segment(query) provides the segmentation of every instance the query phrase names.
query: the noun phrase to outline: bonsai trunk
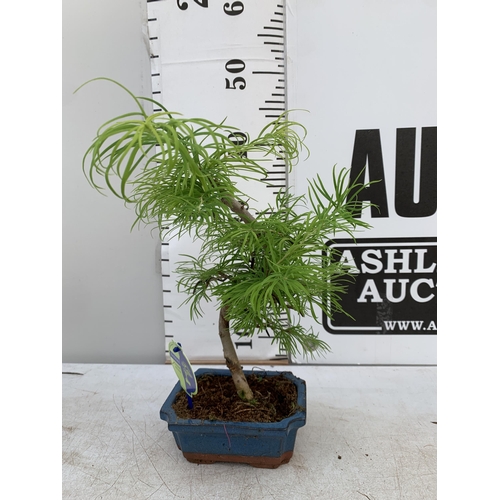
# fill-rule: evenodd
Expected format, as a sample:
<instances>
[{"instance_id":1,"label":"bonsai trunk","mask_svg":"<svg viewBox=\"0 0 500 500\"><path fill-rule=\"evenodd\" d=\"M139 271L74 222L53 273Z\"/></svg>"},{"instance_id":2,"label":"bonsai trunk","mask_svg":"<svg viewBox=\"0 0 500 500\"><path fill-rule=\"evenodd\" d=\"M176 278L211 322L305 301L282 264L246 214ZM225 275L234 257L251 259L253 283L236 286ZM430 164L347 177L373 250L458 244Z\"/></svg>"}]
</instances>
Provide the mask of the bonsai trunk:
<instances>
[{"instance_id":1,"label":"bonsai trunk","mask_svg":"<svg viewBox=\"0 0 500 500\"><path fill-rule=\"evenodd\" d=\"M238 358L234 345L230 336L229 321L226 316L227 312L227 307L223 306L220 311L219 320L219 333L221 340L226 364L230 371L239 396L247 401L253 399L253 394L249 386Z\"/></svg>"},{"instance_id":2,"label":"bonsai trunk","mask_svg":"<svg viewBox=\"0 0 500 500\"><path fill-rule=\"evenodd\" d=\"M232 375L233 381L240 397L248 401L254 398L253 393L249 386L238 358L234 345L230 336L229 321L227 318L227 307L222 305L219 316L219 333L223 347L223 351L226 363ZM243 203L233 198L222 198L223 203L227 205L233 213L238 215L243 223L247 224L253 222L255 219L252 214L248 211Z\"/></svg>"}]
</instances>

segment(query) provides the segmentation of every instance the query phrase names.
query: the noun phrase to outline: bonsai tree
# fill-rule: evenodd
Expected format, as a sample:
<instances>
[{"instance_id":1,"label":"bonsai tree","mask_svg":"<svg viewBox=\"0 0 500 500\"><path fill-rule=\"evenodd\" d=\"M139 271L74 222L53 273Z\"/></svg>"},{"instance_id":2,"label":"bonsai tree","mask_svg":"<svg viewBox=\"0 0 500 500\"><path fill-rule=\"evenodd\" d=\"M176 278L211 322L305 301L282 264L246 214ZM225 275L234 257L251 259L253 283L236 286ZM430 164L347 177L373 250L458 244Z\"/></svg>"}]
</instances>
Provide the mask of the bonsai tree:
<instances>
[{"instance_id":1,"label":"bonsai tree","mask_svg":"<svg viewBox=\"0 0 500 500\"><path fill-rule=\"evenodd\" d=\"M286 190L277 194L275 204L260 212L251 209L252 199L241 188L249 182L261 182L266 176L265 162L272 156L283 157L291 169L304 146L305 127L289 120L286 113L263 128L253 140L227 124L200 118L187 118L168 110L159 102L136 96L122 85L111 80L129 93L138 109L112 119L100 127L83 160L84 170L91 185L99 191L105 189L135 208L138 223L154 224L164 237L179 237L186 234L202 240L201 253L180 263L178 288L186 292L192 318L202 314L201 305L204 300L216 300L219 313L218 331L226 363L241 399L252 400L253 395L242 370L229 330L248 336L264 331L272 333L273 341L292 355L302 352L311 355L328 349L328 345L300 324L299 318L310 314L318 323L317 309L330 316L343 311L340 302L347 280L352 278L347 265L325 254L325 242L338 232L353 234L357 227L365 228L369 225L356 217L365 205L356 196L366 185L349 181L349 171L333 169L333 185L329 190L319 176L309 182L308 196L295 196ZM152 101L161 111L149 115L143 106Z\"/></svg>"}]
</instances>

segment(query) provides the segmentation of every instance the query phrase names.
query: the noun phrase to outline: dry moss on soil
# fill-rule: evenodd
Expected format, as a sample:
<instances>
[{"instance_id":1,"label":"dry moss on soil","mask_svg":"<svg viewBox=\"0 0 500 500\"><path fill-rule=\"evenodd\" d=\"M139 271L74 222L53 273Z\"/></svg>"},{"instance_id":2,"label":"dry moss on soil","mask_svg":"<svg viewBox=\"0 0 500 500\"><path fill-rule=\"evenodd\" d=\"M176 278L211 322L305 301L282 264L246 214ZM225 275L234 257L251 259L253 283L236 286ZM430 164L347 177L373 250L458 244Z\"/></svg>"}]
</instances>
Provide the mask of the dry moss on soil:
<instances>
[{"instance_id":1,"label":"dry moss on soil","mask_svg":"<svg viewBox=\"0 0 500 500\"><path fill-rule=\"evenodd\" d=\"M246 422L277 422L292 415L299 409L297 405L297 389L294 383L282 374L269 377L257 373L246 376L255 399L249 402L243 400L237 395L235 387L231 377L209 374L205 374L197 378L198 392L193 398L193 409L188 409L187 396L184 391L178 393L173 405L174 410L179 418L192 419Z\"/></svg>"}]
</instances>

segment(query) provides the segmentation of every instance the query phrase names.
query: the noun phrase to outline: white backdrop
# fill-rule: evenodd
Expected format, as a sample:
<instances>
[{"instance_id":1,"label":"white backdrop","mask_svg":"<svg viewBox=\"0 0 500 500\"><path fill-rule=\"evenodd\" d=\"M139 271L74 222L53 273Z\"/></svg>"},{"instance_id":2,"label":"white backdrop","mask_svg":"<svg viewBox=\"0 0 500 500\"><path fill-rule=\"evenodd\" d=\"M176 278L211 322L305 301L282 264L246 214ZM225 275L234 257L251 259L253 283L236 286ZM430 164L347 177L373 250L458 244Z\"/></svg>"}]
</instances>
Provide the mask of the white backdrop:
<instances>
[{"instance_id":1,"label":"white backdrop","mask_svg":"<svg viewBox=\"0 0 500 500\"><path fill-rule=\"evenodd\" d=\"M358 235L358 247L346 241L342 247L344 258L356 264L360 272L346 303L356 323L328 322L313 326L333 351L316 363L415 364L436 363L436 195L435 191L436 73L436 2L424 0L401 2L393 0L307 1L267 2L252 0L231 3L211 0L207 2L153 2L149 4L149 26L154 96L172 110L180 111L189 116L203 116L216 121L228 117L228 122L252 134L282 109L305 109L309 112L294 112L293 117L307 126L310 158L296 167L287 182L300 195L307 189L307 179L319 174L328 179L333 165L367 169L367 179L383 179L371 192L370 200L379 205L381 211L361 215L374 226L368 233ZM193 248L190 240L163 244L166 333L182 343L190 359L220 359L219 346L212 341L216 332L216 313L208 304L206 317L193 326L188 317L188 308L177 308L184 298L176 295L173 272L178 254ZM254 337L251 345L239 345L239 355L246 359L271 359L281 356L268 339ZM265 204L272 196L272 191L263 187L259 194Z\"/></svg>"}]
</instances>

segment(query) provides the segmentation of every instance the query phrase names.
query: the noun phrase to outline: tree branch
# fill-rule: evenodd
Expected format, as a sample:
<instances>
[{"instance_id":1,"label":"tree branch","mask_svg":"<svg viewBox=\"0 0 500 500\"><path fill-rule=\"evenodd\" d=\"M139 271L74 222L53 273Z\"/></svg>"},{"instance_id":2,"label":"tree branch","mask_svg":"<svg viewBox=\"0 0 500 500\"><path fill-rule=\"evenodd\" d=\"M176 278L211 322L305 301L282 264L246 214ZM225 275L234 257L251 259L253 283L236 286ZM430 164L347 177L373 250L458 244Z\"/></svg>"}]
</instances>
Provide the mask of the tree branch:
<instances>
[{"instance_id":1,"label":"tree branch","mask_svg":"<svg viewBox=\"0 0 500 500\"><path fill-rule=\"evenodd\" d=\"M232 212L236 214L241 218L244 223L250 223L254 221L255 217L248 211L243 203L233 198L227 199L229 198L223 198L223 203L230 208Z\"/></svg>"}]
</instances>

